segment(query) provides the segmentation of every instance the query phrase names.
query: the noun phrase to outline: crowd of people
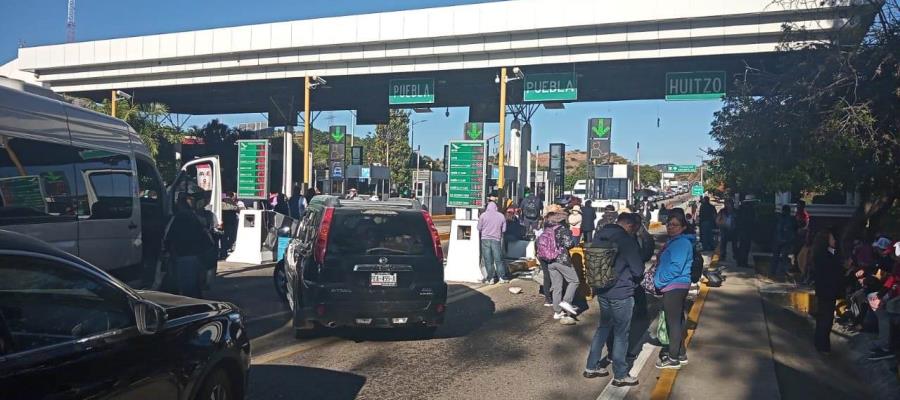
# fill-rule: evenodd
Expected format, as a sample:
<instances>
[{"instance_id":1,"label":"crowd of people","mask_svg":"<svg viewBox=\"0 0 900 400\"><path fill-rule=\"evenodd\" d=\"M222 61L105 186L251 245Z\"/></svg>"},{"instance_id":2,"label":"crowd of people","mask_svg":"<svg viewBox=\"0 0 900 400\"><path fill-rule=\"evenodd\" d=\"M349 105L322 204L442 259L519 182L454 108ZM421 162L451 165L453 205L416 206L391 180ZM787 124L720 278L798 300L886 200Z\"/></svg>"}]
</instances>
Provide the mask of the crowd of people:
<instances>
[{"instance_id":1,"label":"crowd of people","mask_svg":"<svg viewBox=\"0 0 900 400\"><path fill-rule=\"evenodd\" d=\"M677 369L688 363L684 343L686 332L686 298L691 285L696 235L682 208L667 209L666 229L668 236L666 244L657 252L655 241L647 230L645 218L638 212L625 211L617 212L613 206L605 207L598 214L589 200L582 205L576 200L564 206L554 204L544 207L538 196L528 194L515 211L504 213L492 197L480 216L477 228L481 235L481 253L486 284L505 283L511 279L502 258L502 241L513 239L505 232L522 229L515 236L534 240L535 251L543 276L541 288L547 307L552 309L552 318L565 325L576 324L575 319L582 310L573 303L580 280L569 250L580 244L588 248L614 242L617 254L610 268L614 271L615 280L605 286L592 288L599 305L601 318L591 344L583 375L586 379L609 375L610 371L603 366L604 347L612 369L614 386L630 386L639 384L637 378L629 375L627 359L630 327L633 315L647 313L646 295L659 298L665 313L664 323L670 338L655 366L662 369ZM655 253L656 261L646 268Z\"/></svg>"}]
</instances>

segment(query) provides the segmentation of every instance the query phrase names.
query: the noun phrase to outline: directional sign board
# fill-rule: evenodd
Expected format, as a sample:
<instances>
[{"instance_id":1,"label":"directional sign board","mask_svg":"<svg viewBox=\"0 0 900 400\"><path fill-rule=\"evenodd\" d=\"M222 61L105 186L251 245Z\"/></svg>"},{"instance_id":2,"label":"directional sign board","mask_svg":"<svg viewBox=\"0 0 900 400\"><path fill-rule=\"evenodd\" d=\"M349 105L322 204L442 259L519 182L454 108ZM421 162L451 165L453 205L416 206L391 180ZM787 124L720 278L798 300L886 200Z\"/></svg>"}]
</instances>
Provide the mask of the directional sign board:
<instances>
[{"instance_id":1,"label":"directional sign board","mask_svg":"<svg viewBox=\"0 0 900 400\"><path fill-rule=\"evenodd\" d=\"M700 184L695 184L691 189L691 195L694 196L702 196L704 192L703 186L699 185Z\"/></svg>"},{"instance_id":2,"label":"directional sign board","mask_svg":"<svg viewBox=\"0 0 900 400\"><path fill-rule=\"evenodd\" d=\"M343 143L347 131L345 126L340 125L336 126L330 126L329 133L331 137L335 143Z\"/></svg>"},{"instance_id":3,"label":"directional sign board","mask_svg":"<svg viewBox=\"0 0 900 400\"><path fill-rule=\"evenodd\" d=\"M726 73L723 71L701 71L699 72L677 72L667 73L665 87L666 93L665 100L701 100L720 99L725 95L726 89Z\"/></svg>"},{"instance_id":4,"label":"directional sign board","mask_svg":"<svg viewBox=\"0 0 900 400\"><path fill-rule=\"evenodd\" d=\"M667 165L667 172L674 173L694 173L697 169L697 165Z\"/></svg>"},{"instance_id":5,"label":"directional sign board","mask_svg":"<svg viewBox=\"0 0 900 400\"><path fill-rule=\"evenodd\" d=\"M485 191L486 160L487 146L483 140L451 140L449 151L449 174L448 207L465 208L480 208L484 207Z\"/></svg>"},{"instance_id":6,"label":"directional sign board","mask_svg":"<svg viewBox=\"0 0 900 400\"><path fill-rule=\"evenodd\" d=\"M434 79L427 78L423 79L400 79L390 80L389 85L389 105L404 104L426 104L435 102Z\"/></svg>"},{"instance_id":7,"label":"directional sign board","mask_svg":"<svg viewBox=\"0 0 900 400\"><path fill-rule=\"evenodd\" d=\"M564 73L555 73L527 74L524 79L524 101L537 101L541 102L554 101L572 101L577 100L577 82L574 72L566 72Z\"/></svg>"},{"instance_id":8,"label":"directional sign board","mask_svg":"<svg viewBox=\"0 0 900 400\"><path fill-rule=\"evenodd\" d=\"M484 123L478 122L470 122L464 124L464 134L463 136L464 140L484 140Z\"/></svg>"},{"instance_id":9,"label":"directional sign board","mask_svg":"<svg viewBox=\"0 0 900 400\"><path fill-rule=\"evenodd\" d=\"M263 200L267 198L268 166L268 140L238 140L238 172L237 193L239 198L246 199Z\"/></svg>"},{"instance_id":10,"label":"directional sign board","mask_svg":"<svg viewBox=\"0 0 900 400\"><path fill-rule=\"evenodd\" d=\"M610 140L611 136L611 132L612 120L611 118L589 118L588 132L588 136L593 139L604 140Z\"/></svg>"}]
</instances>

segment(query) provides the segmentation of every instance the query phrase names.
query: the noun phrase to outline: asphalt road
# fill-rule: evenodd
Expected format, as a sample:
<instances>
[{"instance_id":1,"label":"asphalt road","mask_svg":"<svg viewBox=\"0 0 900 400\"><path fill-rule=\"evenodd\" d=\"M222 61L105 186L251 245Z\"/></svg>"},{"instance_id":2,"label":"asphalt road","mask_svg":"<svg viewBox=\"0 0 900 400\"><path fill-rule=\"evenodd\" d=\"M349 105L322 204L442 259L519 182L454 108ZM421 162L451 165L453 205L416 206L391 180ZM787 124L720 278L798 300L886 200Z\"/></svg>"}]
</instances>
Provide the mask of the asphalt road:
<instances>
[{"instance_id":1,"label":"asphalt road","mask_svg":"<svg viewBox=\"0 0 900 400\"><path fill-rule=\"evenodd\" d=\"M322 337L302 340L294 339L287 310L275 296L270 266L245 267L222 266L212 289L205 297L231 301L239 305L245 313L253 351L249 399L468 399L596 399L610 378L587 380L580 376L598 317L596 302L592 302L574 326L565 326L552 319L552 310L544 306L537 284L532 281L516 280L512 284L483 287L451 284L446 322L431 340L416 340L396 331L372 330L335 330ZM636 341L647 325L639 322L633 330ZM523 293L516 295L507 291L510 286L523 287Z\"/></svg>"}]
</instances>

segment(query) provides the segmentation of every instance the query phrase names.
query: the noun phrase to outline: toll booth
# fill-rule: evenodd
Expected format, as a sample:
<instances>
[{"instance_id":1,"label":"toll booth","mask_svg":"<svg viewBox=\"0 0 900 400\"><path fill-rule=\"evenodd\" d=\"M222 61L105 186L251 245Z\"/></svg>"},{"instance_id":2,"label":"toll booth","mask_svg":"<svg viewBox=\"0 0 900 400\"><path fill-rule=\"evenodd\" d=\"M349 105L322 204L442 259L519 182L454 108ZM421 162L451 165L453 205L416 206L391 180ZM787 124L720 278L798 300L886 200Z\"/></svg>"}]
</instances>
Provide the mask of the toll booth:
<instances>
[{"instance_id":1,"label":"toll booth","mask_svg":"<svg viewBox=\"0 0 900 400\"><path fill-rule=\"evenodd\" d=\"M634 181L634 168L626 164L614 164L610 165L598 165L593 167L593 174L592 185L588 190L588 198L593 199L595 207L603 207L609 204L613 205L618 210L622 210L633 203Z\"/></svg>"},{"instance_id":2,"label":"toll booth","mask_svg":"<svg viewBox=\"0 0 900 400\"><path fill-rule=\"evenodd\" d=\"M425 170L420 170L413 176L414 192L415 196L421 203L427 207L431 214L436 215L446 214L448 174L446 172Z\"/></svg>"},{"instance_id":3,"label":"toll booth","mask_svg":"<svg viewBox=\"0 0 900 400\"><path fill-rule=\"evenodd\" d=\"M516 196L518 185L518 168L509 166L505 166L504 174L505 172L505 184L503 185L504 193L504 197ZM488 188L487 193L491 193L497 190L497 185L499 177L499 170L496 165L492 165L490 177L488 180Z\"/></svg>"},{"instance_id":4,"label":"toll booth","mask_svg":"<svg viewBox=\"0 0 900 400\"><path fill-rule=\"evenodd\" d=\"M388 168L383 166L350 165L346 167L345 176L345 186L348 190L355 187L360 195L368 195L377 194L383 200L389 198L390 190L390 172Z\"/></svg>"}]
</instances>

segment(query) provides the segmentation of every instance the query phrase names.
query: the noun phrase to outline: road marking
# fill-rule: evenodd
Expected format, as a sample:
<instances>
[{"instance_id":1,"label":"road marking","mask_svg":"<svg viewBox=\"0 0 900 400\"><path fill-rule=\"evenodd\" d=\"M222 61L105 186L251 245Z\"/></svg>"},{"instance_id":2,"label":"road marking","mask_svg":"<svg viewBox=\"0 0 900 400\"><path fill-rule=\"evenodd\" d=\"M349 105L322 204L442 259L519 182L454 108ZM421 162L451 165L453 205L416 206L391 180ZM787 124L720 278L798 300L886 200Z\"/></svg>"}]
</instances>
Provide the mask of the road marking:
<instances>
[{"instance_id":1,"label":"road marking","mask_svg":"<svg viewBox=\"0 0 900 400\"><path fill-rule=\"evenodd\" d=\"M677 376L678 370L669 369L662 370L659 378L650 396L650 400L665 400L669 398ZM689 314L688 321L694 321L694 329L688 329L685 340L685 347L688 347L699 323L699 317L709 291L709 287L705 284L701 284L700 293ZM714 261L718 262L716 257Z\"/></svg>"},{"instance_id":2,"label":"road marking","mask_svg":"<svg viewBox=\"0 0 900 400\"><path fill-rule=\"evenodd\" d=\"M252 364L264 364L295 355L312 349L345 340L337 337L325 337L299 342L277 350L258 355L252 357ZM492 288L500 287L505 285L484 285L473 289L447 298L447 303L456 302L471 296L477 293L483 293ZM289 320L285 326L261 337L254 340L260 340L274 335L282 334L284 330L293 331L292 322ZM274 313L267 316L261 316L256 318L270 317L282 313ZM290 325L290 328L284 329Z\"/></svg>"},{"instance_id":3,"label":"road marking","mask_svg":"<svg viewBox=\"0 0 900 400\"><path fill-rule=\"evenodd\" d=\"M643 344L642 349L629 372L629 375L636 377L638 376L656 347L644 340L648 338L647 332L645 332L645 338L642 340ZM612 385L612 378L598 397L597 400L623 400L628 393L631 387L629 386L619 387Z\"/></svg>"}]
</instances>

